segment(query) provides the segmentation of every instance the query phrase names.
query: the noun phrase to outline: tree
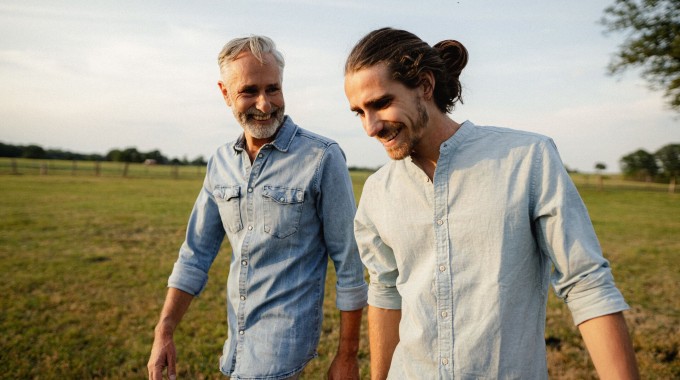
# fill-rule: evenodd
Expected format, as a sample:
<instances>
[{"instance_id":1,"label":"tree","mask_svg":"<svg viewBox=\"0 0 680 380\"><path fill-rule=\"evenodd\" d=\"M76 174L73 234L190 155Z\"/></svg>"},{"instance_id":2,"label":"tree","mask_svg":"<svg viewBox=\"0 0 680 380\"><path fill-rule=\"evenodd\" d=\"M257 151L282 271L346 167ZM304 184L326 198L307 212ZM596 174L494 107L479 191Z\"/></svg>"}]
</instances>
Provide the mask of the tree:
<instances>
[{"instance_id":1,"label":"tree","mask_svg":"<svg viewBox=\"0 0 680 380\"><path fill-rule=\"evenodd\" d=\"M680 144L669 144L659 149L654 155L661 164L664 176L668 177L669 181L669 191L674 193L678 175L680 175Z\"/></svg>"},{"instance_id":2,"label":"tree","mask_svg":"<svg viewBox=\"0 0 680 380\"><path fill-rule=\"evenodd\" d=\"M124 161L122 151L118 149L113 149L108 152L105 157L107 161L120 162Z\"/></svg>"},{"instance_id":3,"label":"tree","mask_svg":"<svg viewBox=\"0 0 680 380\"><path fill-rule=\"evenodd\" d=\"M644 180L650 182L658 173L659 169L655 155L652 154L642 149L640 149L621 158L620 165L623 173L626 178L638 180Z\"/></svg>"},{"instance_id":4,"label":"tree","mask_svg":"<svg viewBox=\"0 0 680 380\"><path fill-rule=\"evenodd\" d=\"M0 157L20 157L22 154L22 147L8 144L0 143Z\"/></svg>"},{"instance_id":5,"label":"tree","mask_svg":"<svg viewBox=\"0 0 680 380\"><path fill-rule=\"evenodd\" d=\"M123 161L126 162L136 163L140 163L144 161L143 155L135 148L134 147L125 148L122 152Z\"/></svg>"},{"instance_id":6,"label":"tree","mask_svg":"<svg viewBox=\"0 0 680 380\"><path fill-rule=\"evenodd\" d=\"M29 145L24 147L22 153L22 157L25 158L40 159L45 158L46 154L45 150L41 147L37 145Z\"/></svg>"},{"instance_id":7,"label":"tree","mask_svg":"<svg viewBox=\"0 0 680 380\"><path fill-rule=\"evenodd\" d=\"M203 166L207 165L207 161L205 160L204 156L200 155L195 158L195 159L191 161L191 165L198 166Z\"/></svg>"},{"instance_id":8,"label":"tree","mask_svg":"<svg viewBox=\"0 0 680 380\"><path fill-rule=\"evenodd\" d=\"M664 90L667 101L671 109L680 112L680 0L616 0L614 4L606 8L601 22L609 32L628 32L626 39L608 66L609 74L621 73L630 67L638 67L642 69L642 77L649 82L651 88L655 90Z\"/></svg>"},{"instance_id":9,"label":"tree","mask_svg":"<svg viewBox=\"0 0 680 380\"><path fill-rule=\"evenodd\" d=\"M603 185L603 178L602 171L606 169L606 164L601 162L597 162L595 165L595 168L598 174L598 189L602 191Z\"/></svg>"}]
</instances>

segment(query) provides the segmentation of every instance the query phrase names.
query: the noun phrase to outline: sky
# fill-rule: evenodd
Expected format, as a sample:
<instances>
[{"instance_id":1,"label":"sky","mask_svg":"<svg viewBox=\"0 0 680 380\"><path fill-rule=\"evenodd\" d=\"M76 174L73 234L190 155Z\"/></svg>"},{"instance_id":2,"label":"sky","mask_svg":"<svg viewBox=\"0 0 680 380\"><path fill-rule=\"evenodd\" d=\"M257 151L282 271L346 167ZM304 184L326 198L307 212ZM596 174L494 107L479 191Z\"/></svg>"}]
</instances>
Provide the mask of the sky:
<instances>
[{"instance_id":1,"label":"sky","mask_svg":"<svg viewBox=\"0 0 680 380\"><path fill-rule=\"evenodd\" d=\"M389 161L380 143L366 136L359 120L350 110L343 88L343 64L350 50L368 31L387 26L408 30L432 45L444 39L458 39L469 51L469 63L461 75L464 103L458 105L449 117L458 122L469 120L478 125L492 125L540 133L552 137L567 168L591 173L597 163L605 163L608 172L620 172L620 158L641 148L651 153L670 143L680 143L680 114L665 107L662 91L651 91L636 71L609 77L605 68L626 34L607 34L600 22L604 9L615 0L564 1L414 0L197 0L192 2L175 0L118 1L95 0L0 0L0 142L18 145L36 144L48 149L105 154L110 150L134 147L143 152L159 149L165 156L192 159L201 156L207 159L219 146L235 139L242 131L219 93L217 55L228 39L261 33L274 39L286 60L283 87L287 114L302 127L336 140L345 152L349 166L376 168Z\"/></svg>"}]
</instances>

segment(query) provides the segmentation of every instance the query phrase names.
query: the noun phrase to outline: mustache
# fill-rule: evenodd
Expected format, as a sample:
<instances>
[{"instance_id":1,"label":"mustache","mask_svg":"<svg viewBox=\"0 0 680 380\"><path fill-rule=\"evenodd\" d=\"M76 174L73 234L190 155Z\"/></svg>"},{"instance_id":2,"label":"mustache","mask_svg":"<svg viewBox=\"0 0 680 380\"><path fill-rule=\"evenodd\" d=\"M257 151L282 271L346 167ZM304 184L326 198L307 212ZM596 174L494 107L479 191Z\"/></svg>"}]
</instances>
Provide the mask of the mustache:
<instances>
[{"instance_id":1,"label":"mustache","mask_svg":"<svg viewBox=\"0 0 680 380\"><path fill-rule=\"evenodd\" d=\"M397 130L405 126L403 125L405 124L398 122L390 122L386 121L384 122L383 123L383 129L377 133L376 137L381 138L383 138L393 133L393 131Z\"/></svg>"},{"instance_id":2,"label":"mustache","mask_svg":"<svg viewBox=\"0 0 680 380\"><path fill-rule=\"evenodd\" d=\"M255 108L251 108L246 111L245 114L249 116L251 115L258 116L265 116L269 115L274 114L279 111L280 107L274 106L272 106L272 110L268 113L266 113L262 112Z\"/></svg>"}]
</instances>

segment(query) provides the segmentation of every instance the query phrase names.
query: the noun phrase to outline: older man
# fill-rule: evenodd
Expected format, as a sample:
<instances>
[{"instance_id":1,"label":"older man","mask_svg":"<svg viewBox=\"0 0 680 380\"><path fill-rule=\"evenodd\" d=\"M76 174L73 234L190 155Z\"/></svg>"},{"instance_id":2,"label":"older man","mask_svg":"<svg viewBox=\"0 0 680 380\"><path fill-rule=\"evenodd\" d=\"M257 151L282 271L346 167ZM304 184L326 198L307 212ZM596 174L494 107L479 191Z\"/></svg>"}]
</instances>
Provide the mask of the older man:
<instances>
[{"instance_id":1,"label":"older man","mask_svg":"<svg viewBox=\"0 0 680 380\"><path fill-rule=\"evenodd\" d=\"M459 77L468 60L468 52L459 41L445 40L432 47L410 32L386 28L371 32L358 42L348 57L345 68L345 91L352 110L358 115L367 134L378 139L393 160L366 180L355 222L355 233L361 256L371 275L368 318L372 377L376 379L447 379L460 378L545 379L547 372L544 332L548 284L551 280L557 294L567 302L601 378L637 378L636 360L621 311L629 308L613 282L609 263L604 259L584 205L559 158L552 139L540 135L503 128L478 126L469 121L458 123L447 116L461 96Z\"/></svg>"},{"instance_id":2,"label":"older man","mask_svg":"<svg viewBox=\"0 0 680 380\"><path fill-rule=\"evenodd\" d=\"M232 248L227 300L229 334L219 364L222 372L233 379L296 379L310 359L315 357L321 330L324 288L328 258L332 259L337 274L336 303L341 313L340 339L337 354L328 372L330 378L358 378L357 357L361 312L366 303L367 287L352 231L355 203L344 155L337 143L299 127L285 114L282 87L283 58L271 39L259 35L235 39L226 44L218 59L221 75L218 85L224 100L245 132L235 141L221 146L209 161L205 180L189 220L186 238L168 282L169 290L155 333L154 342L148 366L150 379L160 379L167 365L169 377L176 376L173 333L193 298L204 289L209 269L226 234Z\"/></svg>"}]
</instances>

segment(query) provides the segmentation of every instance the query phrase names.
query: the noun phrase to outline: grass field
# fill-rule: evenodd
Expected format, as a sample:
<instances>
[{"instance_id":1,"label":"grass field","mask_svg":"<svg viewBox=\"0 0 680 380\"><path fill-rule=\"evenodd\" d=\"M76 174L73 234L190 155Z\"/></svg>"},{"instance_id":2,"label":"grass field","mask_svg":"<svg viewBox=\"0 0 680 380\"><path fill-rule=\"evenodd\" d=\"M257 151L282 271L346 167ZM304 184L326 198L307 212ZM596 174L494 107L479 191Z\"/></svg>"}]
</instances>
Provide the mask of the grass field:
<instances>
[{"instance_id":1,"label":"grass field","mask_svg":"<svg viewBox=\"0 0 680 380\"><path fill-rule=\"evenodd\" d=\"M37 172L14 175L0 174L0 269L3 293L0 302L0 379L142 379L146 377L146 366L155 324L164 298L166 281L184 236L185 224L202 179L200 175L144 177L96 176L67 173L41 175ZM643 377L647 379L680 379L680 289L680 195L666 193L663 186L606 186L599 191L593 178L575 177L588 208L606 256L610 260L617 284L632 307L626 314ZM213 267L206 291L195 302L176 333L180 379L220 379L217 362L226 333L224 298L230 248L226 243ZM595 379L594 370L566 307L552 296L549 301L546 337L551 379ZM319 348L319 355L304 372L302 379L322 379L333 355L337 340L338 313L334 308L332 270L328 280L322 343ZM362 378L368 378L368 351L364 325L361 352ZM366 173L353 173L356 195L360 194Z\"/></svg>"}]
</instances>

